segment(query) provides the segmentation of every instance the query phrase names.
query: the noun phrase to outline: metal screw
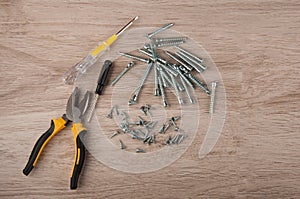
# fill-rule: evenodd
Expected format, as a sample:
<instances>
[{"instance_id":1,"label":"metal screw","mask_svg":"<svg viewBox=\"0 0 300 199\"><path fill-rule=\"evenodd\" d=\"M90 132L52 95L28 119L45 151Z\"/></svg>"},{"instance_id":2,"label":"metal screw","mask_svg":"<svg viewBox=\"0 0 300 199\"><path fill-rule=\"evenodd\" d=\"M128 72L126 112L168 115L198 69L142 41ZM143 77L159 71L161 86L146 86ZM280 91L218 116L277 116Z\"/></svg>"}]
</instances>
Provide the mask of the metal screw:
<instances>
[{"instance_id":1,"label":"metal screw","mask_svg":"<svg viewBox=\"0 0 300 199\"><path fill-rule=\"evenodd\" d=\"M161 128L160 128L158 133L162 134L166 132L164 132L165 124L163 124Z\"/></svg>"},{"instance_id":2,"label":"metal screw","mask_svg":"<svg viewBox=\"0 0 300 199\"><path fill-rule=\"evenodd\" d=\"M165 94L164 89L162 83L161 77L159 75L158 78L159 86L161 94L164 107L167 107L168 105Z\"/></svg>"},{"instance_id":3,"label":"metal screw","mask_svg":"<svg viewBox=\"0 0 300 199\"><path fill-rule=\"evenodd\" d=\"M111 135L110 139L111 137L111 139L120 133L118 131L114 131L115 132Z\"/></svg>"},{"instance_id":4,"label":"metal screw","mask_svg":"<svg viewBox=\"0 0 300 199\"><path fill-rule=\"evenodd\" d=\"M167 145L171 143L171 136L168 136L165 141L164 144Z\"/></svg>"},{"instance_id":5,"label":"metal screw","mask_svg":"<svg viewBox=\"0 0 300 199\"><path fill-rule=\"evenodd\" d=\"M189 85L193 90L194 88L194 86L193 85L182 72L179 68L180 67L176 66L176 69L181 78L185 81L185 83Z\"/></svg>"},{"instance_id":6,"label":"metal screw","mask_svg":"<svg viewBox=\"0 0 300 199\"><path fill-rule=\"evenodd\" d=\"M198 72L200 73L204 70L197 64L196 64L191 60L183 54L180 52L176 52L176 55L179 57L192 67Z\"/></svg>"},{"instance_id":7,"label":"metal screw","mask_svg":"<svg viewBox=\"0 0 300 199\"><path fill-rule=\"evenodd\" d=\"M175 88L175 93L177 97L179 104L183 104L183 101L180 96L179 91L177 86L176 81L174 77L174 76L171 75L171 79L173 84L174 90Z\"/></svg>"},{"instance_id":8,"label":"metal screw","mask_svg":"<svg viewBox=\"0 0 300 199\"><path fill-rule=\"evenodd\" d=\"M200 89L209 95L210 95L210 91L207 89L205 84L203 83L198 79L190 73L187 74L187 75Z\"/></svg>"},{"instance_id":9,"label":"metal screw","mask_svg":"<svg viewBox=\"0 0 300 199\"><path fill-rule=\"evenodd\" d=\"M154 78L155 82L154 80L155 89L154 94L155 96L159 96L160 94L159 90L158 86L159 88L158 83L158 70L157 72L158 68L157 70L157 64L155 64L154 71Z\"/></svg>"},{"instance_id":10,"label":"metal screw","mask_svg":"<svg viewBox=\"0 0 300 199\"><path fill-rule=\"evenodd\" d=\"M181 81L185 89L186 94L190 102L190 103L194 103L194 101L191 96L186 84L185 81L181 75L180 77Z\"/></svg>"},{"instance_id":11,"label":"metal screw","mask_svg":"<svg viewBox=\"0 0 300 199\"><path fill-rule=\"evenodd\" d=\"M111 85L112 86L117 83L122 76L129 70L133 67L135 63L132 61L129 63L128 64L118 75L112 82Z\"/></svg>"},{"instance_id":12,"label":"metal screw","mask_svg":"<svg viewBox=\"0 0 300 199\"><path fill-rule=\"evenodd\" d=\"M170 24L167 24L160 28L151 33L148 34L147 37L150 38L159 33L160 32L161 32L173 26L175 24L171 23L168 23Z\"/></svg>"},{"instance_id":13,"label":"metal screw","mask_svg":"<svg viewBox=\"0 0 300 199\"><path fill-rule=\"evenodd\" d=\"M114 105L110 110L110 111L107 115L106 117L110 119L114 118L113 117L113 111L115 107Z\"/></svg>"},{"instance_id":14,"label":"metal screw","mask_svg":"<svg viewBox=\"0 0 300 199\"><path fill-rule=\"evenodd\" d=\"M159 66L169 73L175 76L175 77L178 76L178 72L170 68L165 65L158 63Z\"/></svg>"},{"instance_id":15,"label":"metal screw","mask_svg":"<svg viewBox=\"0 0 300 199\"><path fill-rule=\"evenodd\" d=\"M161 69L160 72L161 77L165 79L172 87L173 85L172 81L169 76L169 75L165 73L165 71Z\"/></svg>"},{"instance_id":16,"label":"metal screw","mask_svg":"<svg viewBox=\"0 0 300 199\"><path fill-rule=\"evenodd\" d=\"M136 148L136 153L145 153L145 150L138 148Z\"/></svg>"},{"instance_id":17,"label":"metal screw","mask_svg":"<svg viewBox=\"0 0 300 199\"><path fill-rule=\"evenodd\" d=\"M122 141L123 140L119 140L120 149L122 149L122 150L126 148L126 147Z\"/></svg>"},{"instance_id":18,"label":"metal screw","mask_svg":"<svg viewBox=\"0 0 300 199\"><path fill-rule=\"evenodd\" d=\"M199 57L198 57L195 55L191 53L185 49L183 49L183 48L179 46L175 46L175 48L176 48L180 51L184 53L192 58L197 61L201 63L203 62L203 59Z\"/></svg>"},{"instance_id":19,"label":"metal screw","mask_svg":"<svg viewBox=\"0 0 300 199\"><path fill-rule=\"evenodd\" d=\"M119 52L120 55L130 58L136 60L147 63L148 64L152 62L153 61L149 59L145 59L137 56L132 55L127 53Z\"/></svg>"},{"instance_id":20,"label":"metal screw","mask_svg":"<svg viewBox=\"0 0 300 199\"><path fill-rule=\"evenodd\" d=\"M179 128L175 122L176 121L174 117L172 117L169 121L171 122L174 127L174 130L177 131L179 130Z\"/></svg>"},{"instance_id":21,"label":"metal screw","mask_svg":"<svg viewBox=\"0 0 300 199\"><path fill-rule=\"evenodd\" d=\"M129 105L136 104L137 100L138 97L142 87L152 68L153 64L153 62L150 62L148 65L148 66L145 72L143 77L142 77L138 86L134 93L134 94L131 99L128 103Z\"/></svg>"},{"instance_id":22,"label":"metal screw","mask_svg":"<svg viewBox=\"0 0 300 199\"><path fill-rule=\"evenodd\" d=\"M164 76L161 75L161 77L162 83L164 87L169 87L169 83L168 85L167 81Z\"/></svg>"},{"instance_id":23,"label":"metal screw","mask_svg":"<svg viewBox=\"0 0 300 199\"><path fill-rule=\"evenodd\" d=\"M155 47L159 48L162 47L166 47L179 45L185 43L185 41L183 40L175 40L173 41L163 42L155 43Z\"/></svg>"},{"instance_id":24,"label":"metal screw","mask_svg":"<svg viewBox=\"0 0 300 199\"><path fill-rule=\"evenodd\" d=\"M155 41L157 43L165 42L180 41L185 41L189 38L187 37L170 37L168 38L156 38Z\"/></svg>"},{"instance_id":25,"label":"metal screw","mask_svg":"<svg viewBox=\"0 0 300 199\"><path fill-rule=\"evenodd\" d=\"M209 112L212 114L214 112L214 108L215 94L216 90L217 82L213 81L211 84L211 94L210 98L211 96L210 101L210 107Z\"/></svg>"},{"instance_id":26,"label":"metal screw","mask_svg":"<svg viewBox=\"0 0 300 199\"><path fill-rule=\"evenodd\" d=\"M189 71L193 70L192 69L191 67L182 61L170 52L169 51L165 51L168 56L180 64L184 67Z\"/></svg>"}]
</instances>

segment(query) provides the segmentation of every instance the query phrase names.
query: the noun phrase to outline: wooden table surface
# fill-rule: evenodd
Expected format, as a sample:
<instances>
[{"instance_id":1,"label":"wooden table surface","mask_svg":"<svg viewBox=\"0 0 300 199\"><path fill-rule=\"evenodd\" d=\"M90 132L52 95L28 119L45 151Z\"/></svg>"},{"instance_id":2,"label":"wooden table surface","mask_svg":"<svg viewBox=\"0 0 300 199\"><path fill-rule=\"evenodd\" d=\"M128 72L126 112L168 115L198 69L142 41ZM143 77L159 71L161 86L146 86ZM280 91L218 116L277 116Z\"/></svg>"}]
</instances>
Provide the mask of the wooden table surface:
<instances>
[{"instance_id":1,"label":"wooden table surface","mask_svg":"<svg viewBox=\"0 0 300 199\"><path fill-rule=\"evenodd\" d=\"M167 198L300 198L300 121L300 77L300 47L300 1L256 0L234 1L146 1L70 1L0 0L0 7L0 126L2 130L0 141L0 198ZM207 50L217 66L222 76L226 90L226 118L223 132L212 152L203 159L199 160L198 153L203 137L197 136L192 144L182 157L168 167L147 174L130 174L112 169L99 162L91 156L87 156L85 168L80 180L80 188L75 191L69 190L69 174L73 159L73 144L72 135L69 130L63 131L48 144L37 168L28 178L21 173L28 158L29 153L38 136L48 127L50 118L58 116L64 111L66 101L73 88L62 83L61 76L68 68L87 54L101 38L105 38L114 32L135 15L141 16L134 27L157 27L170 22L175 22L174 30L184 33L198 42Z\"/></svg>"}]
</instances>

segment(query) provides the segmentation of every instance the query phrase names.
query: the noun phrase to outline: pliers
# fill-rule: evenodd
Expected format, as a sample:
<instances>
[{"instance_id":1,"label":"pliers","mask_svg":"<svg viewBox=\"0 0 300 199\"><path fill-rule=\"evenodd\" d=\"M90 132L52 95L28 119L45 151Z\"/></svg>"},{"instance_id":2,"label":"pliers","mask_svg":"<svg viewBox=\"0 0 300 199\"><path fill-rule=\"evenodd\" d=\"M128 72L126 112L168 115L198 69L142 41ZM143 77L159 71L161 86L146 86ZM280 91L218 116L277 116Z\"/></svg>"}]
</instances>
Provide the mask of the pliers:
<instances>
[{"instance_id":1,"label":"pliers","mask_svg":"<svg viewBox=\"0 0 300 199\"><path fill-rule=\"evenodd\" d=\"M82 136L88 131L83 127L82 122L82 118L88 107L89 101L90 92L88 90L85 94L82 100L79 103L80 92L77 86L69 98L66 110L66 114L63 114L60 118L51 120L51 124L49 129L43 134L40 137L35 144L32 151L28 161L23 171L24 175L28 175L36 165L39 158L44 148L51 139L59 132L66 127L69 123L73 121L72 131L74 139L75 147L75 154L73 167L71 176L70 181L70 189L76 189L77 187L78 179L82 169L84 162L86 149L81 139Z\"/></svg>"}]
</instances>

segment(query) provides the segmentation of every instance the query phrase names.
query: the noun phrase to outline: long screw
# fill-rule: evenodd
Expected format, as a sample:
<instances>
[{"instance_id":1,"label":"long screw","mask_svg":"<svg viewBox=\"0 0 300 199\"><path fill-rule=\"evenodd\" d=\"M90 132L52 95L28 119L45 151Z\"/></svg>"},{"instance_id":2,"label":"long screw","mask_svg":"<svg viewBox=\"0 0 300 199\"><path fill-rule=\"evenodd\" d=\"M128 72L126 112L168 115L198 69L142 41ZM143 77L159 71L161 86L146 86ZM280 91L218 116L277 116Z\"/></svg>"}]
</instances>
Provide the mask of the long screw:
<instances>
[{"instance_id":1,"label":"long screw","mask_svg":"<svg viewBox=\"0 0 300 199\"><path fill-rule=\"evenodd\" d=\"M173 26L175 24L171 23L168 23L170 24L167 24L160 28L151 33L148 34L147 37L150 38L159 33L160 32L161 32Z\"/></svg>"},{"instance_id":2,"label":"long screw","mask_svg":"<svg viewBox=\"0 0 300 199\"><path fill-rule=\"evenodd\" d=\"M208 68L201 63L203 62L196 61L194 58L182 51L178 52L178 54L179 54L183 57L190 62L195 64L202 69L199 70L203 71L207 69Z\"/></svg>"},{"instance_id":3,"label":"long screw","mask_svg":"<svg viewBox=\"0 0 300 199\"><path fill-rule=\"evenodd\" d=\"M178 76L178 72L174 70L169 68L166 66L162 64L158 63L159 66L161 67L170 74L174 75L175 77Z\"/></svg>"},{"instance_id":4,"label":"long screw","mask_svg":"<svg viewBox=\"0 0 300 199\"><path fill-rule=\"evenodd\" d=\"M160 47L174 46L179 45L185 43L185 40L175 40L173 41L163 42L155 43L155 47L161 48Z\"/></svg>"},{"instance_id":5,"label":"long screw","mask_svg":"<svg viewBox=\"0 0 300 199\"><path fill-rule=\"evenodd\" d=\"M194 86L193 85L182 72L179 68L180 67L176 67L176 69L181 78L185 81L185 83L189 85L193 90L194 88Z\"/></svg>"},{"instance_id":6,"label":"long screw","mask_svg":"<svg viewBox=\"0 0 300 199\"><path fill-rule=\"evenodd\" d=\"M211 84L211 93L210 104L210 108L209 110L211 114L214 112L214 106L215 98L215 94L216 90L217 82L213 81Z\"/></svg>"},{"instance_id":7,"label":"long screw","mask_svg":"<svg viewBox=\"0 0 300 199\"><path fill-rule=\"evenodd\" d=\"M111 85L112 86L117 83L122 76L129 70L133 67L135 63L132 61L129 63L128 64L118 75L112 82Z\"/></svg>"},{"instance_id":8,"label":"long screw","mask_svg":"<svg viewBox=\"0 0 300 199\"><path fill-rule=\"evenodd\" d=\"M199 57L198 57L195 55L191 53L185 49L179 46L175 46L175 48L176 48L180 51L191 57L197 61L201 63L203 62L203 59Z\"/></svg>"},{"instance_id":9,"label":"long screw","mask_svg":"<svg viewBox=\"0 0 300 199\"><path fill-rule=\"evenodd\" d=\"M193 69L191 67L182 61L170 52L168 51L166 51L166 54L171 58L176 61L188 70L190 71Z\"/></svg>"},{"instance_id":10,"label":"long screw","mask_svg":"<svg viewBox=\"0 0 300 199\"><path fill-rule=\"evenodd\" d=\"M168 105L165 94L164 89L162 83L161 77L159 75L158 78L159 86L161 94L164 107L167 107Z\"/></svg>"},{"instance_id":11,"label":"long screw","mask_svg":"<svg viewBox=\"0 0 300 199\"><path fill-rule=\"evenodd\" d=\"M171 75L171 77L174 89L175 89L175 93L177 97L179 104L183 104L183 101L180 96L179 91L177 86L176 81L174 77L174 76Z\"/></svg>"},{"instance_id":12,"label":"long screw","mask_svg":"<svg viewBox=\"0 0 300 199\"><path fill-rule=\"evenodd\" d=\"M120 55L133 59L139 61L144 62L148 64L152 62L150 59L146 59L136 56L132 55L127 53L119 52Z\"/></svg>"},{"instance_id":13,"label":"long screw","mask_svg":"<svg viewBox=\"0 0 300 199\"><path fill-rule=\"evenodd\" d=\"M198 79L190 73L185 74L197 85L200 89L209 95L210 95L210 91L206 88L205 84L203 83Z\"/></svg>"},{"instance_id":14,"label":"long screw","mask_svg":"<svg viewBox=\"0 0 300 199\"><path fill-rule=\"evenodd\" d=\"M180 77L181 81L185 89L186 94L189 99L190 103L194 103L194 101L190 94L190 93L185 82L185 81L181 75Z\"/></svg>"},{"instance_id":15,"label":"long screw","mask_svg":"<svg viewBox=\"0 0 300 199\"><path fill-rule=\"evenodd\" d=\"M185 41L189 38L187 37L170 37L168 38L156 38L155 41L156 43L165 42L180 41Z\"/></svg>"},{"instance_id":16,"label":"long screw","mask_svg":"<svg viewBox=\"0 0 300 199\"><path fill-rule=\"evenodd\" d=\"M176 52L176 55L179 57L192 67L198 72L200 73L204 70L202 68L190 60L190 59L180 52Z\"/></svg>"},{"instance_id":17,"label":"long screw","mask_svg":"<svg viewBox=\"0 0 300 199\"><path fill-rule=\"evenodd\" d=\"M142 87L145 81L150 73L151 70L153 65L153 62L150 62L148 65L148 66L143 76L140 81L140 82L137 88L134 93L134 94L131 99L128 103L129 105L136 104L137 100L138 97Z\"/></svg>"},{"instance_id":18,"label":"long screw","mask_svg":"<svg viewBox=\"0 0 300 199\"><path fill-rule=\"evenodd\" d=\"M158 77L158 73L157 64L155 64L154 71L154 83L155 89L154 94L155 96L159 96L160 95L159 90L158 86L159 87L158 83L159 85Z\"/></svg>"}]
</instances>

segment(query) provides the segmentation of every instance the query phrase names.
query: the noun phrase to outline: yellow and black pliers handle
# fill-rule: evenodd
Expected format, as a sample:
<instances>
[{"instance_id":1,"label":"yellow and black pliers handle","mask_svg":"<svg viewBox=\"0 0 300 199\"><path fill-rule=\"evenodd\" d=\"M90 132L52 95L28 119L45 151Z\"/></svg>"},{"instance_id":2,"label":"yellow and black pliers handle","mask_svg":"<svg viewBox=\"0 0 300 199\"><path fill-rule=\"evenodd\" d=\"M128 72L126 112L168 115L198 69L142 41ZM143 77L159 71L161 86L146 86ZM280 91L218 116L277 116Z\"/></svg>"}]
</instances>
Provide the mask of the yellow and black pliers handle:
<instances>
[{"instance_id":1,"label":"yellow and black pliers handle","mask_svg":"<svg viewBox=\"0 0 300 199\"><path fill-rule=\"evenodd\" d=\"M70 180L70 188L72 189L76 189L77 187L78 180L84 164L85 156L86 149L81 139L82 136L87 132L85 128L83 127L81 123L74 123L72 127L73 139L74 137L75 151L74 162Z\"/></svg>"},{"instance_id":2,"label":"yellow and black pliers handle","mask_svg":"<svg viewBox=\"0 0 300 199\"><path fill-rule=\"evenodd\" d=\"M23 168L23 173L26 175L28 175L36 165L39 158L44 148L47 144L52 138L54 136L59 132L66 127L66 126L70 121L66 116L65 114L58 119L52 119L51 122L50 128L43 134L40 137L35 144L32 151L27 163L24 169Z\"/></svg>"}]
</instances>

